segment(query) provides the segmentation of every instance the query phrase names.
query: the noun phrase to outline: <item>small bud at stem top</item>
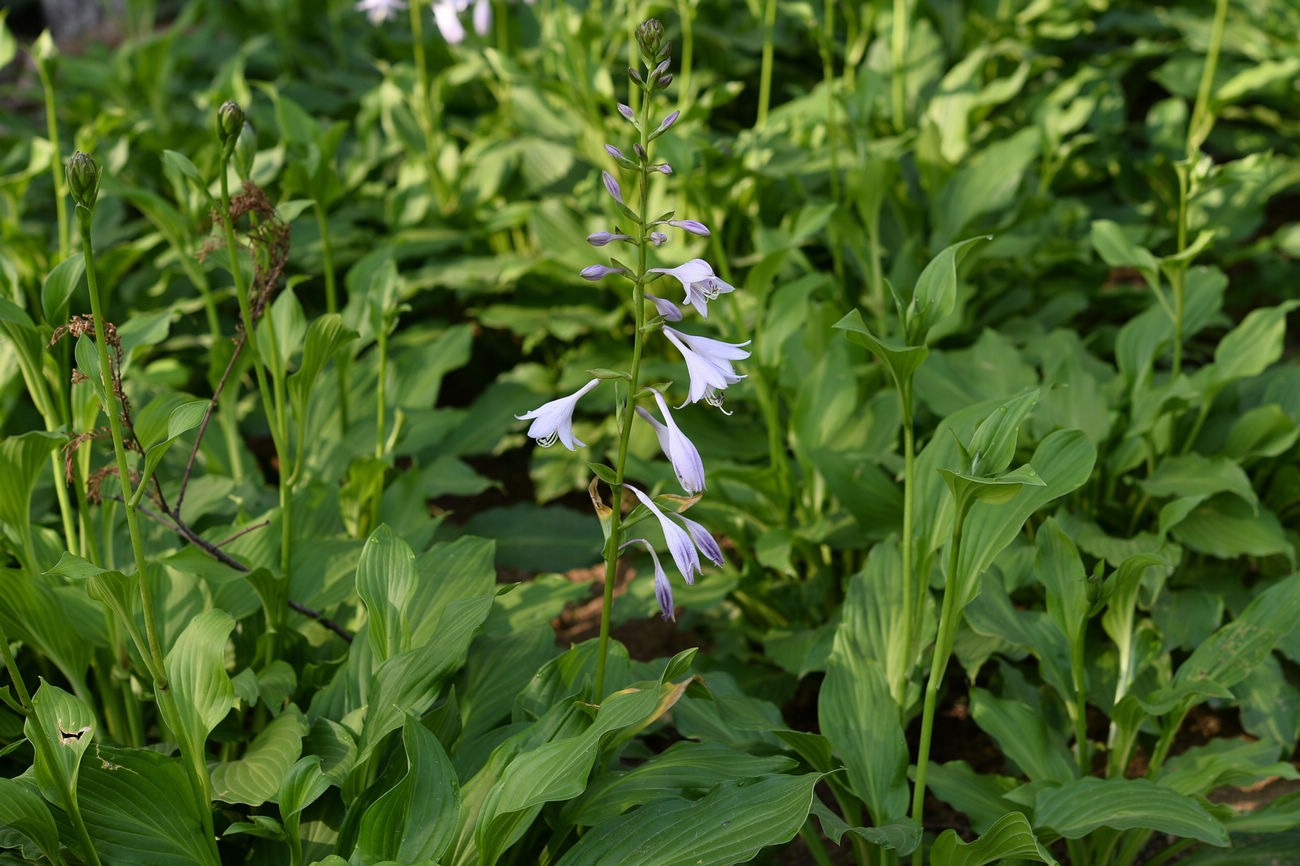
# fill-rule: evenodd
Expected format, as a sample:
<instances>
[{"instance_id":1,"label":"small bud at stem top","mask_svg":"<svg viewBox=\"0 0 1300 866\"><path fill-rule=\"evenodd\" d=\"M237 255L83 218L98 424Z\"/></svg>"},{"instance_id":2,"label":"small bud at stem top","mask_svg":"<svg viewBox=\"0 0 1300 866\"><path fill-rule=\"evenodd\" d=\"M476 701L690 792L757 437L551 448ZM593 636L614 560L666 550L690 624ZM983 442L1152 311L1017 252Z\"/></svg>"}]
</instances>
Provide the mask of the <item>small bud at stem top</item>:
<instances>
[{"instance_id":1,"label":"small bud at stem top","mask_svg":"<svg viewBox=\"0 0 1300 866\"><path fill-rule=\"evenodd\" d=\"M233 100L228 100L219 107L217 116L218 122L218 134L223 146L237 138L242 130L245 120L244 110Z\"/></svg>"},{"instance_id":2,"label":"small bud at stem top","mask_svg":"<svg viewBox=\"0 0 1300 866\"><path fill-rule=\"evenodd\" d=\"M91 156L78 150L67 162L66 174L69 190L76 204L88 211L93 211L97 197L102 173Z\"/></svg>"},{"instance_id":3,"label":"small bud at stem top","mask_svg":"<svg viewBox=\"0 0 1300 866\"><path fill-rule=\"evenodd\" d=\"M648 19L640 24L636 30L636 38L638 46L643 57L648 64L656 63L658 58L656 56L660 49L663 35L663 25L656 19Z\"/></svg>"}]
</instances>

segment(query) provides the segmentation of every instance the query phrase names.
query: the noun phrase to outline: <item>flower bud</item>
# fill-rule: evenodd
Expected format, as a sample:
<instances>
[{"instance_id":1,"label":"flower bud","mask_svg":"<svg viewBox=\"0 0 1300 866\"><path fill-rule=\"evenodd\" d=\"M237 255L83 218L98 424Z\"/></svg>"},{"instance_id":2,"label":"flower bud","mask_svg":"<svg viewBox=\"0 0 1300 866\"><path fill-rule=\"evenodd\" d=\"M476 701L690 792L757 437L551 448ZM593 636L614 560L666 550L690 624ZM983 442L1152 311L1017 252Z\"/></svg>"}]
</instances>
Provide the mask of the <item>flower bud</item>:
<instances>
[{"instance_id":1,"label":"flower bud","mask_svg":"<svg viewBox=\"0 0 1300 866\"><path fill-rule=\"evenodd\" d=\"M67 162L66 175L69 190L76 204L88 210L93 210L97 197L102 173L91 156L78 150Z\"/></svg>"},{"instance_id":2,"label":"flower bud","mask_svg":"<svg viewBox=\"0 0 1300 866\"><path fill-rule=\"evenodd\" d=\"M667 88L672 82L674 77L672 73L666 73L658 81L655 88L661 90Z\"/></svg>"},{"instance_id":3,"label":"flower bud","mask_svg":"<svg viewBox=\"0 0 1300 866\"><path fill-rule=\"evenodd\" d=\"M257 148L256 133L249 123L245 123L235 144L234 159L237 172L241 179L245 181L249 180Z\"/></svg>"},{"instance_id":4,"label":"flower bud","mask_svg":"<svg viewBox=\"0 0 1300 866\"><path fill-rule=\"evenodd\" d=\"M241 107L235 101L228 100L219 107L217 116L218 122L218 137L224 146L239 136L245 121L245 116Z\"/></svg>"},{"instance_id":5,"label":"flower bud","mask_svg":"<svg viewBox=\"0 0 1300 866\"><path fill-rule=\"evenodd\" d=\"M630 79L640 86L644 87L645 82L640 73L633 67L628 67L628 74Z\"/></svg>"},{"instance_id":6,"label":"flower bud","mask_svg":"<svg viewBox=\"0 0 1300 866\"><path fill-rule=\"evenodd\" d=\"M663 35L663 26L658 20L652 18L641 23L636 30L636 39L642 55L649 64L655 62L655 58L660 49Z\"/></svg>"}]
</instances>

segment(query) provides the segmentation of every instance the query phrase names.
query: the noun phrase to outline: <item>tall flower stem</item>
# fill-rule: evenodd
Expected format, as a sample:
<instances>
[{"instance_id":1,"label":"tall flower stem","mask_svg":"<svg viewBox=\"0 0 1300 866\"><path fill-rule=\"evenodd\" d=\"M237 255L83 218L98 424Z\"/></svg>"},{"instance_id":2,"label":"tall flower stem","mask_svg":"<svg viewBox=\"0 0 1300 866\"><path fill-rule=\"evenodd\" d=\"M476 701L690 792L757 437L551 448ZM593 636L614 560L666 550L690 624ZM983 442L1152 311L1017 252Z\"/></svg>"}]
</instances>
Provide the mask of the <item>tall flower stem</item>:
<instances>
[{"instance_id":1,"label":"tall flower stem","mask_svg":"<svg viewBox=\"0 0 1300 866\"><path fill-rule=\"evenodd\" d=\"M332 245L327 216L318 196L313 202L322 245L322 263L325 284L327 313L338 313L338 297ZM349 367L346 355L341 354L336 358L337 398L339 410L339 427L340 437L345 437L349 425L348 390Z\"/></svg>"},{"instance_id":2,"label":"tall flower stem","mask_svg":"<svg viewBox=\"0 0 1300 866\"><path fill-rule=\"evenodd\" d=\"M425 140L426 166L431 187L441 208L445 209L449 206L448 195L437 169L437 141L431 102L431 87L425 53L423 30L423 14L427 4L421 0L412 0L408 5L413 45L413 58L417 73L416 116Z\"/></svg>"},{"instance_id":3,"label":"tall flower stem","mask_svg":"<svg viewBox=\"0 0 1300 866\"><path fill-rule=\"evenodd\" d=\"M70 253L70 228L66 205L67 189L63 174L60 141L57 120L55 94L47 57L38 57L35 65L42 85L47 126L47 135L52 147L50 166L55 195L59 261L67 258Z\"/></svg>"},{"instance_id":4,"label":"tall flower stem","mask_svg":"<svg viewBox=\"0 0 1300 866\"><path fill-rule=\"evenodd\" d=\"M905 89L906 59L909 23L908 18L908 0L894 0L891 27L891 47L892 65L891 88L892 121L895 132L900 134L904 131L906 122Z\"/></svg>"},{"instance_id":5,"label":"tall flower stem","mask_svg":"<svg viewBox=\"0 0 1300 866\"><path fill-rule=\"evenodd\" d=\"M922 822L929 759L939 687L944 676L963 610L957 604L957 570L959 562L960 542L968 504L959 500L956 504L954 524L950 539L948 567L937 635L924 697L921 732L918 750L911 815L918 823ZM922 866L923 859L922 845L913 854L912 866Z\"/></svg>"},{"instance_id":6,"label":"tall flower stem","mask_svg":"<svg viewBox=\"0 0 1300 866\"><path fill-rule=\"evenodd\" d=\"M925 589L916 575L913 562L915 550L914 527L915 447L912 411L911 377L898 384L902 415L904 458L904 491L901 557L903 588L903 609L904 615L902 644L904 657L899 667L897 681L892 684L895 697L902 712L906 711L907 689L913 656L913 645L918 628Z\"/></svg>"},{"instance_id":7,"label":"tall flower stem","mask_svg":"<svg viewBox=\"0 0 1300 866\"><path fill-rule=\"evenodd\" d=\"M776 0L767 0L764 12L763 26L764 38L761 58L759 98L755 128L762 129L765 125L769 111L774 54L774 34L776 11Z\"/></svg>"},{"instance_id":8,"label":"tall flower stem","mask_svg":"<svg viewBox=\"0 0 1300 866\"><path fill-rule=\"evenodd\" d=\"M635 415L634 404L639 385L639 375L645 335L645 279L648 263L646 231L649 220L649 185L650 171L649 144L651 94L644 92L640 105L640 145L645 155L640 160L639 179L640 193L637 226L637 266L633 289L633 308L635 319L633 354L628 385L628 396L620 415L619 447L615 467L615 482L612 492L612 512L609 536L605 548L605 578L595 688L596 702L603 700L614 590L622 526L622 494L631 429Z\"/></svg>"}]
</instances>

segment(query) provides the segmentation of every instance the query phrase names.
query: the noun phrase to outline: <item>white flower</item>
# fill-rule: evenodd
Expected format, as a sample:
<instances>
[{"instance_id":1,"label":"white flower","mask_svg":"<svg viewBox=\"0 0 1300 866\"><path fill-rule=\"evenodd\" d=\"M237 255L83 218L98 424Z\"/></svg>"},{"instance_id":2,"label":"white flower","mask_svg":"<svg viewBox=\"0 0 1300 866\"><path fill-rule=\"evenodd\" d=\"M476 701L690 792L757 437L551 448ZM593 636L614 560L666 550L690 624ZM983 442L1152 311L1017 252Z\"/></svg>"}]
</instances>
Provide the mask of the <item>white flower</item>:
<instances>
[{"instance_id":1,"label":"white flower","mask_svg":"<svg viewBox=\"0 0 1300 866\"><path fill-rule=\"evenodd\" d=\"M522 415L516 416L519 420L534 420L526 434L537 441L543 447L548 447L554 444L557 439L570 451L576 450L575 445L585 448L585 443L574 437L572 429L572 417L577 401L600 383L600 379L593 379L575 393L549 402L536 409Z\"/></svg>"},{"instance_id":2,"label":"white flower","mask_svg":"<svg viewBox=\"0 0 1300 866\"><path fill-rule=\"evenodd\" d=\"M731 362L748 358L750 353L742 348L750 342L734 344L709 338L685 334L665 325L663 332L682 354L687 364L690 378L690 385L687 403L704 399L711 405L721 407L722 399L719 393L729 385L740 381L744 376L735 373Z\"/></svg>"},{"instance_id":3,"label":"white flower","mask_svg":"<svg viewBox=\"0 0 1300 866\"><path fill-rule=\"evenodd\" d=\"M656 598L660 606L664 620L675 620L675 615L672 590L669 580L661 565L656 552L648 541L643 539L631 539L620 545L620 550L632 544L640 543L645 546L653 561L655 576L655 590Z\"/></svg>"},{"instance_id":4,"label":"white flower","mask_svg":"<svg viewBox=\"0 0 1300 866\"><path fill-rule=\"evenodd\" d=\"M690 537L702 553L717 566L724 565L724 559L720 548L710 532L701 524L679 513L672 515L685 525Z\"/></svg>"},{"instance_id":5,"label":"white flower","mask_svg":"<svg viewBox=\"0 0 1300 866\"><path fill-rule=\"evenodd\" d=\"M693 305L703 318L707 318L707 301L716 299L720 294L734 291L734 287L717 277L709 264L702 259L697 258L688 261L675 268L652 268L648 271L671 275L680 281L686 293L683 303Z\"/></svg>"},{"instance_id":6,"label":"white flower","mask_svg":"<svg viewBox=\"0 0 1300 866\"><path fill-rule=\"evenodd\" d=\"M702 460L696 447L679 428L672 417L668 407L661 394L655 390L654 395L665 423L660 423L647 410L638 406L636 411L655 431L662 449L672 465L677 478L683 489L689 494L696 494L705 490L705 474Z\"/></svg>"},{"instance_id":7,"label":"white flower","mask_svg":"<svg viewBox=\"0 0 1300 866\"><path fill-rule=\"evenodd\" d=\"M358 0L355 6L356 11L365 12L371 24L378 25L405 8L407 4L402 0Z\"/></svg>"},{"instance_id":8,"label":"white flower","mask_svg":"<svg viewBox=\"0 0 1300 866\"><path fill-rule=\"evenodd\" d=\"M679 571L688 584L693 584L695 573L702 573L697 551L690 534L668 518L646 494L631 485L624 483L624 487L632 492L659 520L669 551Z\"/></svg>"},{"instance_id":9,"label":"white flower","mask_svg":"<svg viewBox=\"0 0 1300 866\"><path fill-rule=\"evenodd\" d=\"M436 23L445 40L451 43L460 43L465 37L466 33L458 15L469 8L471 0L433 0L433 10ZM475 32L481 36L486 35L492 27L492 12L490 0L473 0L472 22ZM531 4L532 0L526 0Z\"/></svg>"}]
</instances>

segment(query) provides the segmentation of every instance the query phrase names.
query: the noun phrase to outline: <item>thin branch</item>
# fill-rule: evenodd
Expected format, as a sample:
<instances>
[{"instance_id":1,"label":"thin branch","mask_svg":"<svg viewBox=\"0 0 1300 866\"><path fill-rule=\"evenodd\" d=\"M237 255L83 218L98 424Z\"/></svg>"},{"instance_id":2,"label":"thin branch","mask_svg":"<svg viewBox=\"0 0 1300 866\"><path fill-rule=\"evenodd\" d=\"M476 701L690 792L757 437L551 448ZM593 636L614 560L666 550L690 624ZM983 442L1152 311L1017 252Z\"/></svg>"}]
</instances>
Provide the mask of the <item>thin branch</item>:
<instances>
[{"instance_id":1,"label":"thin branch","mask_svg":"<svg viewBox=\"0 0 1300 866\"><path fill-rule=\"evenodd\" d=\"M345 629L329 618L316 611L290 599L287 604L292 610L315 620L320 624L348 642L353 641L353 635Z\"/></svg>"},{"instance_id":2,"label":"thin branch","mask_svg":"<svg viewBox=\"0 0 1300 866\"><path fill-rule=\"evenodd\" d=\"M250 532L263 527L269 525L270 520L265 520L259 523L251 525L235 533L224 540L215 544L214 547L219 548Z\"/></svg>"},{"instance_id":3,"label":"thin branch","mask_svg":"<svg viewBox=\"0 0 1300 866\"><path fill-rule=\"evenodd\" d=\"M241 331L235 341L235 347L231 357L215 389L206 409L189 456L179 490L175 509L175 513L179 515L195 461L210 419L217 405L227 380L237 361L240 353L246 341L246 335L245 331Z\"/></svg>"}]
</instances>

